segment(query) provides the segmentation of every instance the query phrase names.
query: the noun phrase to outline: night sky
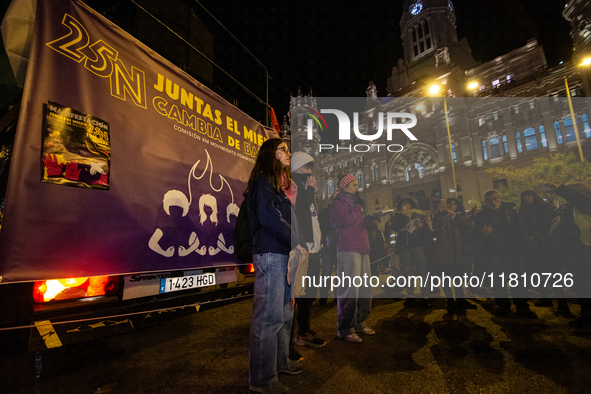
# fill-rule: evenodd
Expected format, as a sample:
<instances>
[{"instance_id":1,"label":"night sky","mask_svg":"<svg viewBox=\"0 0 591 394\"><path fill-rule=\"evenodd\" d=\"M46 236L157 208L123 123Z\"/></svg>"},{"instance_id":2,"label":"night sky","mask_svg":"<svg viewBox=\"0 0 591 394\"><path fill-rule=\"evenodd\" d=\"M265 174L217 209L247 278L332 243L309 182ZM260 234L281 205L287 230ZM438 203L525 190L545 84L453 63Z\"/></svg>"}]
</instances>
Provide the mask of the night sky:
<instances>
[{"instance_id":1,"label":"night sky","mask_svg":"<svg viewBox=\"0 0 591 394\"><path fill-rule=\"evenodd\" d=\"M399 24L403 10L402 0L359 2L355 6L333 1L243 1L198 0L265 65L272 79L269 85L269 102L274 107L280 121L288 110L290 92L296 95L300 85L305 95L311 86L317 96L332 97L364 97L370 79L376 83L379 96L386 96L386 83L397 60L403 56ZM486 62L526 44L528 39L536 38L544 47L549 67L572 58L572 42L570 35L570 25L561 15L566 0L454 0L457 23L458 38L467 37L476 61ZM215 61L254 93L265 100L265 75L263 69L247 54L210 18L194 0L181 0L191 5L214 36ZM238 106L259 121L264 119L264 108L216 70L214 83L230 96L238 99ZM126 12L136 7L128 0L86 0L91 4L96 3L111 11L110 17L126 21ZM10 0L0 0L2 14Z\"/></svg>"},{"instance_id":2,"label":"night sky","mask_svg":"<svg viewBox=\"0 0 591 394\"><path fill-rule=\"evenodd\" d=\"M281 2L244 2L228 5L218 0L200 0L202 4L256 55L267 68L272 78L270 85L270 102L280 119L287 112L290 92L296 94L299 85L305 94L311 85L317 96L351 97L364 97L370 79L376 82L379 96L386 96L386 82L396 61L403 56L399 24L403 10L401 0L360 2L356 5L346 5L342 2L313 2L309 1ZM536 38L544 47L549 67L571 59L572 41L570 37L570 24L561 16L565 1L555 0L455 0L458 38L467 37L476 61L486 62L526 44L528 39ZM237 72L252 83L264 85L264 75L253 66ZM216 56L222 64L228 55L224 51L224 41L216 38Z\"/></svg>"}]
</instances>

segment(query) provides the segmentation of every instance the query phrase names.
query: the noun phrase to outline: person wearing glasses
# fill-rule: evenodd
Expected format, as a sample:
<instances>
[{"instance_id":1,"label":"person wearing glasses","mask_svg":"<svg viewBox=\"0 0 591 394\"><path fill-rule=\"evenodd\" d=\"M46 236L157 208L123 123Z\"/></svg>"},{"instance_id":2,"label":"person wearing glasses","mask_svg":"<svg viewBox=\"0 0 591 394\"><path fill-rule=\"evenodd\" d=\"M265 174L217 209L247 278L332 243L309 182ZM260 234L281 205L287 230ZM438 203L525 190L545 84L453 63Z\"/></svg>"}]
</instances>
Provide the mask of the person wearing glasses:
<instances>
[{"instance_id":1,"label":"person wearing glasses","mask_svg":"<svg viewBox=\"0 0 591 394\"><path fill-rule=\"evenodd\" d=\"M291 328L293 320L293 310L291 285L287 278L290 252L294 249L301 255L306 255L305 241L300 242L301 236L297 229L292 203L296 198L296 188L292 186L289 169L291 162L291 155L284 141L278 138L265 141L261 146L248 183L247 192L247 205L251 231L254 239L252 248L255 271L254 296L250 336L249 369L250 390L263 393L281 393L288 390L277 378L277 373L297 374L302 372L302 362L288 359ZM295 242L292 248L292 235Z\"/></svg>"}]
</instances>

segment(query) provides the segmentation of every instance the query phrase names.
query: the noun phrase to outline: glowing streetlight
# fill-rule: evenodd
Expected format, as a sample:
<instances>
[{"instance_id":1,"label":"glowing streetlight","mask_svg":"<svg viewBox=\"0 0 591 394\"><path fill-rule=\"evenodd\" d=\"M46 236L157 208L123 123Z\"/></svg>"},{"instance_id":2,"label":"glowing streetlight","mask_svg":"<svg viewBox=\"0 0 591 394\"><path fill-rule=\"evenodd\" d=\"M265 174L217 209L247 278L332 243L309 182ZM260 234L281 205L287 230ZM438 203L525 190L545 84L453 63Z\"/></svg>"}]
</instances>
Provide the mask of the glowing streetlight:
<instances>
[{"instance_id":1,"label":"glowing streetlight","mask_svg":"<svg viewBox=\"0 0 591 394\"><path fill-rule=\"evenodd\" d=\"M433 95L437 95L440 91L440 86L436 84L433 84L429 89L429 93Z\"/></svg>"},{"instance_id":2,"label":"glowing streetlight","mask_svg":"<svg viewBox=\"0 0 591 394\"><path fill-rule=\"evenodd\" d=\"M478 87L478 83L476 82L472 82L468 84L468 89L470 90L474 90Z\"/></svg>"},{"instance_id":3,"label":"glowing streetlight","mask_svg":"<svg viewBox=\"0 0 591 394\"><path fill-rule=\"evenodd\" d=\"M455 173L455 168L453 158L452 145L450 129L449 120L449 115L447 105L446 97L447 90L442 95L444 99L444 111L446 124L447 128L448 138L450 153L450 159L452 171L454 186L450 192L454 192L457 198L457 183ZM439 94L441 87L439 84L432 84L429 89L429 93L434 96Z\"/></svg>"},{"instance_id":4,"label":"glowing streetlight","mask_svg":"<svg viewBox=\"0 0 591 394\"><path fill-rule=\"evenodd\" d=\"M565 84L571 117L573 124L581 162L584 161L584 155L582 149L575 116L569 87L568 84L568 75L565 79ZM580 65L581 67L591 65L591 58L585 58Z\"/></svg>"}]
</instances>

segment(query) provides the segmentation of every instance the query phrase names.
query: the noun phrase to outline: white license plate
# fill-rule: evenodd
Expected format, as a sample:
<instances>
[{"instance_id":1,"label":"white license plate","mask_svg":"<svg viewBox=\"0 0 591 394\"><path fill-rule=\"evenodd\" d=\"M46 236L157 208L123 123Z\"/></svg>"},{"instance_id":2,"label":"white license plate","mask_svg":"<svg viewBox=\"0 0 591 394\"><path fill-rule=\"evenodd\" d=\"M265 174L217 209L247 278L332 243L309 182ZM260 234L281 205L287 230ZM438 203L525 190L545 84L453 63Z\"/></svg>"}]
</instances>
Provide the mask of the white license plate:
<instances>
[{"instance_id":1,"label":"white license plate","mask_svg":"<svg viewBox=\"0 0 591 394\"><path fill-rule=\"evenodd\" d=\"M161 278L160 289L160 293L163 293L177 291L215 285L215 273L206 273L202 274L181 277L165 278Z\"/></svg>"}]
</instances>

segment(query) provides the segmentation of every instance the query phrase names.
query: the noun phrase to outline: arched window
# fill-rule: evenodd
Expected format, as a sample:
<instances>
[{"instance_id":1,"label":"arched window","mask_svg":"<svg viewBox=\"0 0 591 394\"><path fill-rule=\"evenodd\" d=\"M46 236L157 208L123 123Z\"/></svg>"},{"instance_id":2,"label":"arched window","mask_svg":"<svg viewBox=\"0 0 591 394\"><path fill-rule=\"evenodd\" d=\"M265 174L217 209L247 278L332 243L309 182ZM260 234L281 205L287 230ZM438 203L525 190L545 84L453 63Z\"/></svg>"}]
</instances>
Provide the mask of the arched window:
<instances>
[{"instance_id":1,"label":"arched window","mask_svg":"<svg viewBox=\"0 0 591 394\"><path fill-rule=\"evenodd\" d=\"M483 156L485 161L488 160L488 156L486 142L484 139L482 142Z\"/></svg>"},{"instance_id":2,"label":"arched window","mask_svg":"<svg viewBox=\"0 0 591 394\"><path fill-rule=\"evenodd\" d=\"M522 148L522 143L520 137L520 132L516 132L515 135L516 142L517 144L517 148L519 153L522 153L523 149Z\"/></svg>"},{"instance_id":3,"label":"arched window","mask_svg":"<svg viewBox=\"0 0 591 394\"><path fill-rule=\"evenodd\" d=\"M452 142L451 147L453 161L454 163L458 163L457 162L456 147L454 142L453 144Z\"/></svg>"},{"instance_id":4,"label":"arched window","mask_svg":"<svg viewBox=\"0 0 591 394\"><path fill-rule=\"evenodd\" d=\"M407 181L422 178L424 175L423 168L420 164L416 163L415 163L408 166L405 172L405 177Z\"/></svg>"},{"instance_id":5,"label":"arched window","mask_svg":"<svg viewBox=\"0 0 591 394\"><path fill-rule=\"evenodd\" d=\"M535 130L534 128L529 128L524 130L524 135L526 151L529 151L534 149L538 149L538 147Z\"/></svg>"},{"instance_id":6,"label":"arched window","mask_svg":"<svg viewBox=\"0 0 591 394\"><path fill-rule=\"evenodd\" d=\"M502 139L504 150L505 156L507 156L509 155L508 144L507 136L503 134Z\"/></svg>"},{"instance_id":7,"label":"arched window","mask_svg":"<svg viewBox=\"0 0 591 394\"><path fill-rule=\"evenodd\" d=\"M584 130L583 131L585 135L586 138L591 138L591 129L588 118L587 114L582 114L581 119L582 117L583 126Z\"/></svg>"},{"instance_id":8,"label":"arched window","mask_svg":"<svg viewBox=\"0 0 591 394\"><path fill-rule=\"evenodd\" d=\"M567 141L576 141L576 137L572 119L573 118L569 117L563 120L563 123L565 128Z\"/></svg>"},{"instance_id":9,"label":"arched window","mask_svg":"<svg viewBox=\"0 0 591 394\"><path fill-rule=\"evenodd\" d=\"M357 177L358 179L358 186L359 188L363 188L364 186L363 182L363 178L362 173L358 173Z\"/></svg>"},{"instance_id":10,"label":"arched window","mask_svg":"<svg viewBox=\"0 0 591 394\"><path fill-rule=\"evenodd\" d=\"M555 121L554 123L554 127L558 143L561 144L563 143L562 136L560 128L560 125L558 121Z\"/></svg>"},{"instance_id":11,"label":"arched window","mask_svg":"<svg viewBox=\"0 0 591 394\"><path fill-rule=\"evenodd\" d=\"M540 125L539 128L540 136L542 147L547 147L547 140L545 132L545 127L542 125Z\"/></svg>"},{"instance_id":12,"label":"arched window","mask_svg":"<svg viewBox=\"0 0 591 394\"><path fill-rule=\"evenodd\" d=\"M334 192L333 187L333 182L334 181L330 180L328 182L328 192L329 196L332 196Z\"/></svg>"},{"instance_id":13,"label":"arched window","mask_svg":"<svg viewBox=\"0 0 591 394\"><path fill-rule=\"evenodd\" d=\"M374 181L377 182L378 182L379 178L378 180L378 169L377 165L374 165Z\"/></svg>"},{"instance_id":14,"label":"arched window","mask_svg":"<svg viewBox=\"0 0 591 394\"><path fill-rule=\"evenodd\" d=\"M431 37L429 25L429 20L424 20L418 25L414 26L411 33L413 52L414 58L432 48Z\"/></svg>"}]
</instances>

